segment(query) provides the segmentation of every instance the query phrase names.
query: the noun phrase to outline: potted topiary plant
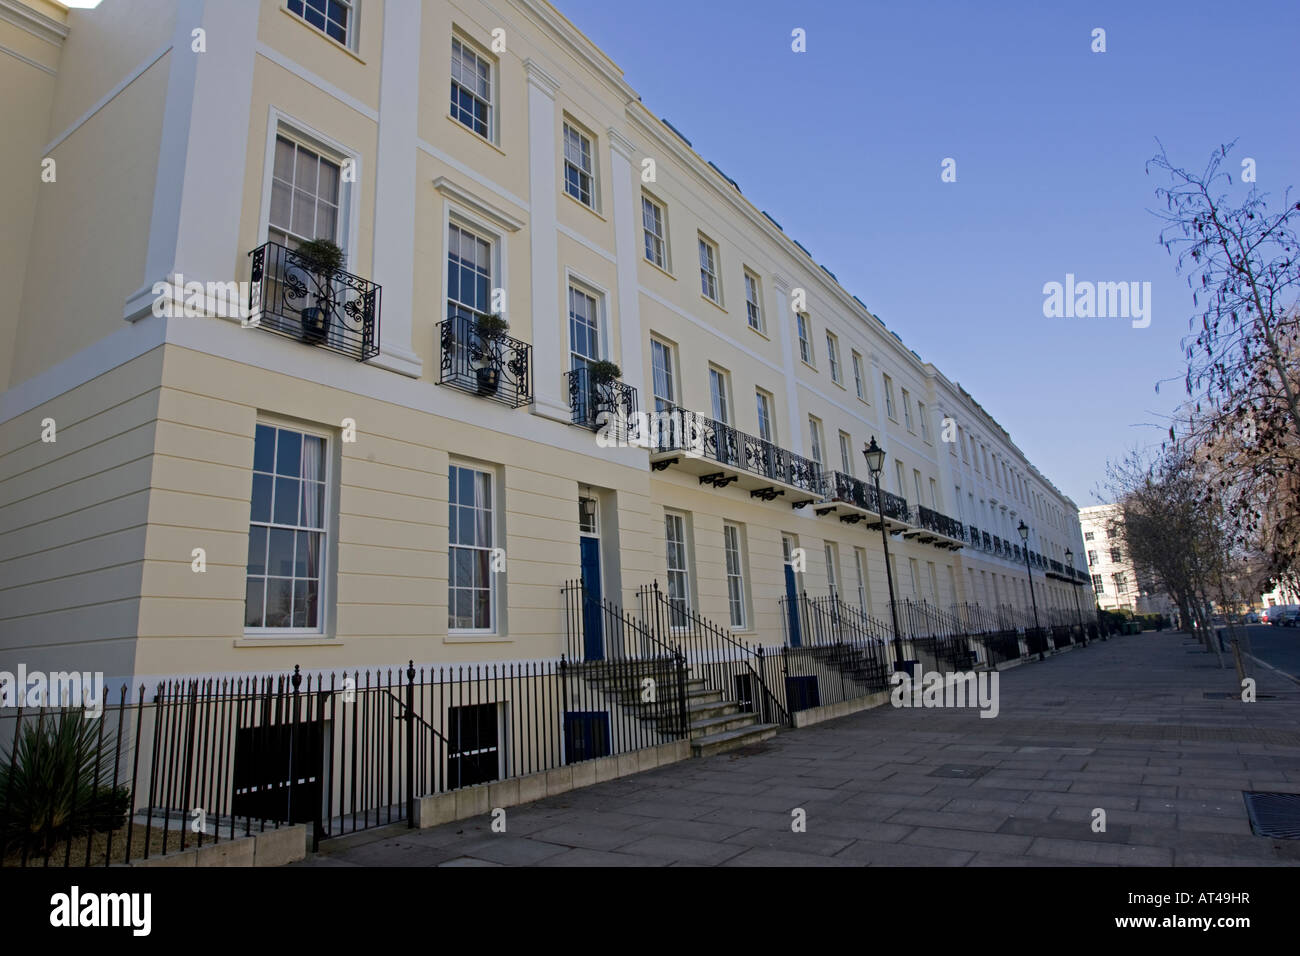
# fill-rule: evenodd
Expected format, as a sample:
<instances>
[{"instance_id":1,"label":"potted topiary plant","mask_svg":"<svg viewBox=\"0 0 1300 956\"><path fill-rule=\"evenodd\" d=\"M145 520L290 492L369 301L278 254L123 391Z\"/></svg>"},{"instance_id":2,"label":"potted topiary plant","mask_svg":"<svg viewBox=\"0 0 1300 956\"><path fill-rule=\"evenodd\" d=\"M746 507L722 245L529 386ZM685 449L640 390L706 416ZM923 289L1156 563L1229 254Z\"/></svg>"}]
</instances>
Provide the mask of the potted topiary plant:
<instances>
[{"instance_id":1,"label":"potted topiary plant","mask_svg":"<svg viewBox=\"0 0 1300 956\"><path fill-rule=\"evenodd\" d=\"M293 251L300 266L314 277L317 290L313 306L302 308L301 319L304 341L319 342L325 338L329 307L333 289L332 276L343 267L345 259L344 251L330 239L318 238L301 244Z\"/></svg>"},{"instance_id":2,"label":"potted topiary plant","mask_svg":"<svg viewBox=\"0 0 1300 956\"><path fill-rule=\"evenodd\" d=\"M616 363L606 360L598 360L587 365L589 381L593 387L607 384L621 378L621 369Z\"/></svg>"},{"instance_id":3,"label":"potted topiary plant","mask_svg":"<svg viewBox=\"0 0 1300 956\"><path fill-rule=\"evenodd\" d=\"M476 370L479 393L485 395L495 394L499 385L500 369L491 349L491 343L504 337L509 329L507 320L499 314L480 315L474 322L474 330L480 341L479 357L483 363Z\"/></svg>"}]
</instances>

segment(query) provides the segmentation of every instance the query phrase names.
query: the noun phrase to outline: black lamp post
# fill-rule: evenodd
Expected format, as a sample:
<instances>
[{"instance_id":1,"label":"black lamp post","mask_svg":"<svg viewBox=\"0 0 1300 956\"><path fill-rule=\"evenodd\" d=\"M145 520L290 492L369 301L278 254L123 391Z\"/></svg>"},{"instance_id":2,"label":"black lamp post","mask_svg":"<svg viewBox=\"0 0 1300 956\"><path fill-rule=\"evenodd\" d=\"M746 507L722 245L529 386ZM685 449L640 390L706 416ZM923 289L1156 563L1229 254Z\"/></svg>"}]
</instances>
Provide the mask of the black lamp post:
<instances>
[{"instance_id":1,"label":"black lamp post","mask_svg":"<svg viewBox=\"0 0 1300 956\"><path fill-rule=\"evenodd\" d=\"M1027 574L1032 602L1035 630L1040 641L1038 654L1040 661L1045 659L1045 637L1041 632L1038 615L1027 546L1027 541L1029 534L1029 529L1021 519L1017 530L1024 546Z\"/></svg>"},{"instance_id":2,"label":"black lamp post","mask_svg":"<svg viewBox=\"0 0 1300 956\"><path fill-rule=\"evenodd\" d=\"M1065 556L1067 563L1071 566L1072 576L1076 579L1072 582L1075 588L1076 617L1080 628L1080 635L1084 646L1087 645L1086 631L1082 623L1081 608L1079 596L1080 583L1077 579L1077 569L1074 564L1073 560L1074 556L1072 550L1067 548L1065 552Z\"/></svg>"},{"instance_id":3,"label":"black lamp post","mask_svg":"<svg viewBox=\"0 0 1300 956\"><path fill-rule=\"evenodd\" d=\"M902 656L899 624L895 602L888 543L880 481L880 477L886 454L878 445L873 435L869 445L863 449L863 453L874 482L876 493L876 506L879 514L889 595L890 608L894 632L894 638L896 670L902 670L904 661Z\"/></svg>"}]
</instances>

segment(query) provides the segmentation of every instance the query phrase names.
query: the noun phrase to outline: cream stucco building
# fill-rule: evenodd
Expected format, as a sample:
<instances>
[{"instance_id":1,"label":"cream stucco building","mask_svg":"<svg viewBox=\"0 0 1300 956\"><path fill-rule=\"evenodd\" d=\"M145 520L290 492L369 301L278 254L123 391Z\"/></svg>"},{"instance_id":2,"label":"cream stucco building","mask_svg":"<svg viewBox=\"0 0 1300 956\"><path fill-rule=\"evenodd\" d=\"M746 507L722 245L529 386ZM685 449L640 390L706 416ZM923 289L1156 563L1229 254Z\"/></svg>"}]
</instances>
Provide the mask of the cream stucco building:
<instances>
[{"instance_id":1,"label":"cream stucco building","mask_svg":"<svg viewBox=\"0 0 1300 956\"><path fill-rule=\"evenodd\" d=\"M902 344L913 315L889 330L750 198L638 98L616 65L545 0L330 0L135 0L70 11L52 0L0 0L4 192L0 372L0 666L67 667L133 677L557 657L566 647L563 584L582 576L619 605L652 580L707 618L755 641L782 642L779 600L790 588L840 595L881 620L890 617L878 511L888 512L897 596L933 603L1031 606L1018 524L1025 522L1039 609L1091 608L1092 594L1064 556L1084 553L1077 509L959 384ZM666 413L675 425L651 443L645 419L629 442L593 428L610 409ZM290 251L315 237L333 239L345 253L342 269L319 271ZM883 504L865 497L863 447L873 436L886 451ZM476 321L489 313L508 320L508 337L481 337ZM593 384L603 359L621 367L618 382Z\"/></svg>"},{"instance_id":2,"label":"cream stucco building","mask_svg":"<svg viewBox=\"0 0 1300 956\"><path fill-rule=\"evenodd\" d=\"M1155 593L1149 583L1140 576L1125 548L1122 535L1116 527L1123 520L1120 511L1114 503L1081 508L1079 519L1084 538L1087 566L1092 578L1092 587L1098 606L1105 610L1128 610L1137 614L1176 614L1176 610L1167 595Z\"/></svg>"}]
</instances>

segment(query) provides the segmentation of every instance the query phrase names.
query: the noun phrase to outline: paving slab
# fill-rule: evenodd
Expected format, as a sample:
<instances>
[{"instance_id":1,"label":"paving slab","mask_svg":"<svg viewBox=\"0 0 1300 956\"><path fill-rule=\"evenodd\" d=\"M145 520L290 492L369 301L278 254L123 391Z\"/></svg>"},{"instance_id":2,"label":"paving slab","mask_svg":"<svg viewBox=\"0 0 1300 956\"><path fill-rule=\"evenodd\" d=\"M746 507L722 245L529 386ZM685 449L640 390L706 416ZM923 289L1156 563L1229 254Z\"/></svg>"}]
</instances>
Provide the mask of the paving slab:
<instances>
[{"instance_id":1,"label":"paving slab","mask_svg":"<svg viewBox=\"0 0 1300 956\"><path fill-rule=\"evenodd\" d=\"M1297 865L1300 843L1254 835L1240 791L1255 788L1300 793L1300 696L1291 682L1264 668L1255 673L1259 691L1277 698L1256 703L1206 698L1205 692L1232 691L1236 674L1176 633L1147 634L1113 639L1001 672L999 717L981 719L976 710L879 707L796 731L787 731L755 748L667 765L507 810L507 833L492 833L488 815L316 854L296 866L366 866L821 866L1163 866ZM1107 811L1107 831L1092 832L1092 810ZM795 808L805 810L805 832L791 831Z\"/></svg>"}]
</instances>

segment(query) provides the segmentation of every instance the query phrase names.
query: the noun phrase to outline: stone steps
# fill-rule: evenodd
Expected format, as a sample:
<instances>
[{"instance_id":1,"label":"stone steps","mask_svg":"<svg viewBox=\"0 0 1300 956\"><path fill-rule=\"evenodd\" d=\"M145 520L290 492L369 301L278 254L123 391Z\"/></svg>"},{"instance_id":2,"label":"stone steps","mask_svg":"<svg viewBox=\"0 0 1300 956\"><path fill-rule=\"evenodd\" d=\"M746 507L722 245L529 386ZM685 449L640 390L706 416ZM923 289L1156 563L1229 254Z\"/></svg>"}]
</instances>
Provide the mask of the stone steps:
<instances>
[{"instance_id":1,"label":"stone steps","mask_svg":"<svg viewBox=\"0 0 1300 956\"><path fill-rule=\"evenodd\" d=\"M744 727L691 739L692 756L701 757L711 756L754 744L775 736L779 729L779 725L752 723ZM748 715L751 721L755 719L752 715Z\"/></svg>"}]
</instances>

